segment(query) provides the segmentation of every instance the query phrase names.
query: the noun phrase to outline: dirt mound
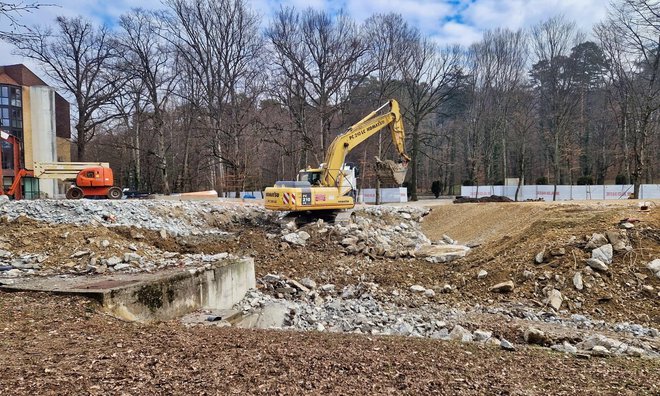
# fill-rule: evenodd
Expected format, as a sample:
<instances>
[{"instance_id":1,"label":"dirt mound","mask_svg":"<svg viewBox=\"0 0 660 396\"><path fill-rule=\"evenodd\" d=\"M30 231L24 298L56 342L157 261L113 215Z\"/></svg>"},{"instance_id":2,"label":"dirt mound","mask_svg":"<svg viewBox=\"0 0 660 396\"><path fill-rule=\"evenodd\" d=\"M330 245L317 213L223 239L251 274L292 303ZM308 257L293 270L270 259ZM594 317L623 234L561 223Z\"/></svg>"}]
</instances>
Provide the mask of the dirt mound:
<instances>
[{"instance_id":1,"label":"dirt mound","mask_svg":"<svg viewBox=\"0 0 660 396\"><path fill-rule=\"evenodd\" d=\"M660 321L660 305L656 294L660 289L660 281L646 267L648 262L660 256L660 211L640 212L635 204L626 205L521 203L516 205L504 204L485 204L437 207L425 220L422 228L433 241L445 233L463 243L480 244L471 254L439 272L459 283L458 291L462 301L494 301L526 300L543 308L548 308L547 294L554 289L560 292L563 300L561 308L573 312L587 313L602 318L634 320L657 325ZM629 249L616 252L607 272L593 271L584 264L591 255L591 249L586 246L594 233L622 233L631 245ZM515 288L511 294L500 295L488 291L491 285L510 280L514 282ZM637 218L641 220L635 227L624 231L619 227L620 219ZM573 280L578 272L587 286L578 291ZM479 271L487 272L487 277L477 278ZM539 253L543 258L539 264L534 260Z\"/></svg>"},{"instance_id":2,"label":"dirt mound","mask_svg":"<svg viewBox=\"0 0 660 396\"><path fill-rule=\"evenodd\" d=\"M456 204L465 203L483 203L506 202L514 202L513 200L505 196L492 195L487 197L475 198L459 196L452 202Z\"/></svg>"}]
</instances>

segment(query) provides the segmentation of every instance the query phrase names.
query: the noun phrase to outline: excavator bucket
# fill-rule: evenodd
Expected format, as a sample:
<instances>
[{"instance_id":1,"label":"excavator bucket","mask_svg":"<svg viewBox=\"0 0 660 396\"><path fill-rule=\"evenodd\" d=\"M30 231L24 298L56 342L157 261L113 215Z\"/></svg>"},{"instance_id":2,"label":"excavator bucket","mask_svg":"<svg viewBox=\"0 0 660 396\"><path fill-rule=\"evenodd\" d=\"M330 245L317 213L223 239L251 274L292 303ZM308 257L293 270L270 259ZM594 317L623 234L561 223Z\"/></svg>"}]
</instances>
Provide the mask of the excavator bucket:
<instances>
[{"instance_id":1,"label":"excavator bucket","mask_svg":"<svg viewBox=\"0 0 660 396\"><path fill-rule=\"evenodd\" d=\"M382 185L393 185L400 186L404 182L407 170L407 163L397 163L391 160L382 161L377 157L375 157L375 168L376 174Z\"/></svg>"}]
</instances>

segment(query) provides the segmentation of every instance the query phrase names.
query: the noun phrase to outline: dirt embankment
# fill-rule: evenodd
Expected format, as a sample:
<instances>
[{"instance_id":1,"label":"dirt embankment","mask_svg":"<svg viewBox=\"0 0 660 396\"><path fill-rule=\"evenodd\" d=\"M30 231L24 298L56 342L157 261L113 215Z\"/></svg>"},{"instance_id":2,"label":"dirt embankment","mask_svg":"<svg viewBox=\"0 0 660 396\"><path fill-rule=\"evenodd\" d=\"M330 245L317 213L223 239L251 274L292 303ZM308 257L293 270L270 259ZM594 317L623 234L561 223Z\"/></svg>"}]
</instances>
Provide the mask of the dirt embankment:
<instances>
[{"instance_id":1,"label":"dirt embankment","mask_svg":"<svg viewBox=\"0 0 660 396\"><path fill-rule=\"evenodd\" d=\"M462 300L518 300L542 303L544 287L552 287L561 291L566 303L563 307L571 312L587 313L603 319L640 321L660 325L660 299L656 294L644 291L643 286L651 286L656 292L660 290L660 281L646 268L647 262L660 257L660 210L655 207L649 212L640 212L636 203L622 204L583 203L577 204L522 203L512 204L487 203L435 207L421 226L430 239L436 240L447 234L459 242L479 245L465 258L446 266L444 274L456 280L463 279L459 292ZM614 258L607 272L585 270L585 260L591 256L586 244L594 233L605 233L609 231L622 233L628 239L631 249L614 253ZM501 296L488 292L488 287L495 283L512 279L517 286L512 294ZM572 281L577 271L586 279L590 276L589 286L578 292ZM638 219L634 228L624 231L619 226L620 221L627 218ZM535 255L545 251L543 263L535 264ZM475 276L479 270L487 270L488 276L481 280Z\"/></svg>"}]
</instances>

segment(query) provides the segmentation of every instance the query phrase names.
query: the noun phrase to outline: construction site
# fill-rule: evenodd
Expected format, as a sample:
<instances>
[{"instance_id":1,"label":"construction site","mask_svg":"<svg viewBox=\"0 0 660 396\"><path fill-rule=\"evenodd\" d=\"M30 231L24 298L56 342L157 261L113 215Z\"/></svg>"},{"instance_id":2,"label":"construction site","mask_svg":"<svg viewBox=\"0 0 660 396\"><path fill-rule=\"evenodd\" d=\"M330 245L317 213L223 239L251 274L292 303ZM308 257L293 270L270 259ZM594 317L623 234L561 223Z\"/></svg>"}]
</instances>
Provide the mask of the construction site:
<instances>
[{"instance_id":1,"label":"construction site","mask_svg":"<svg viewBox=\"0 0 660 396\"><path fill-rule=\"evenodd\" d=\"M385 132L395 152L395 160L374 159L373 170L381 186L398 189L406 179L409 162L402 113L393 98L355 122L329 144L322 163L299 170L296 180L280 180L263 190L262 198L219 198L216 191L129 198L114 179L110 163L74 162L57 155L56 100L47 87L25 87L22 98L42 99L48 111L35 114L32 126L47 114L50 127L29 138L27 126L2 132L3 183L0 189L0 356L0 395L111 394L134 395L173 394L550 394L660 394L660 201L656 199L581 200L517 202L502 195L431 199L375 205L361 204L358 186L359 169L348 161L350 152L375 134Z\"/></svg>"},{"instance_id":2,"label":"construction site","mask_svg":"<svg viewBox=\"0 0 660 396\"><path fill-rule=\"evenodd\" d=\"M246 202L149 200L119 201L71 201L37 200L1 202L0 280L0 335L4 374L0 380L4 394L55 394L124 392L138 394L222 391L245 393L362 393L367 385L372 393L431 392L454 394L471 393L560 394L579 389L606 394L656 394L660 363L660 214L655 203L642 212L636 202L454 204L437 200L414 206L359 207L351 224L281 222L280 214Z\"/></svg>"}]
</instances>

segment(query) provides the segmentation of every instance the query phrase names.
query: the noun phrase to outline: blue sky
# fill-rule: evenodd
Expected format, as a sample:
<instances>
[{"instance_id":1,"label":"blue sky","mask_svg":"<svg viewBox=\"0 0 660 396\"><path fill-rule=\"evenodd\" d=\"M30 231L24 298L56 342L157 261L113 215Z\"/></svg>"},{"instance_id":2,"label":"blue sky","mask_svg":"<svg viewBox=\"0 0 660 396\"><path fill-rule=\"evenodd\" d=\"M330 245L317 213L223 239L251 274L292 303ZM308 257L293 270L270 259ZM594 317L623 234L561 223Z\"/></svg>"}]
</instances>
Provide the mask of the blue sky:
<instances>
[{"instance_id":1,"label":"blue sky","mask_svg":"<svg viewBox=\"0 0 660 396\"><path fill-rule=\"evenodd\" d=\"M607 0L340 0L336 1L326 0L248 0L249 4L262 16L265 26L273 13L283 6L293 6L299 8L311 7L319 9L334 10L342 9L358 21L362 21L374 13L400 12L408 22L415 26L441 44L459 44L468 45L478 40L484 30L499 27L506 27L514 29L529 27L546 18L560 13L575 21L582 30L589 33L595 23L603 19L606 15ZM137 6L145 8L162 8L161 0L48 0L43 2L57 5L22 15L22 20L28 25L49 23L58 15L74 16L83 15L100 22L111 22L123 13ZM24 62L24 60L13 54L10 46L3 43L0 46L0 56L3 64Z\"/></svg>"}]
</instances>

